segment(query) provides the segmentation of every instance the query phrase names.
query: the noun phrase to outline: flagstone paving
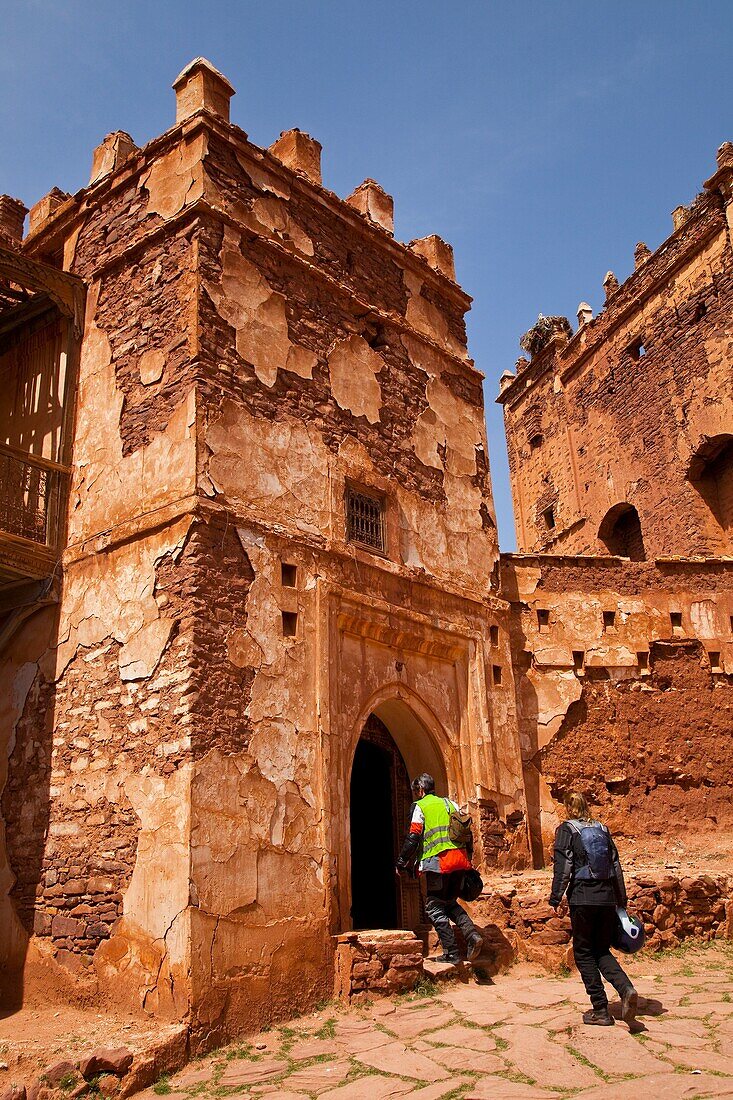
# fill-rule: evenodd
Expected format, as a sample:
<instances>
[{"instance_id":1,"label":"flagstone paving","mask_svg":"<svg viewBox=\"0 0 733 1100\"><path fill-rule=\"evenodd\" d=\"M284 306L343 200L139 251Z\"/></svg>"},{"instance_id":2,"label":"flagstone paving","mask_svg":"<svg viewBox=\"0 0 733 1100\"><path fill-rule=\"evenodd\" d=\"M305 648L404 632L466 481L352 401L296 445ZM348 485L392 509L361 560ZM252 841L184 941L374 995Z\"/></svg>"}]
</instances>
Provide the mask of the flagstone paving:
<instances>
[{"instance_id":1,"label":"flagstone paving","mask_svg":"<svg viewBox=\"0 0 733 1100\"><path fill-rule=\"evenodd\" d=\"M665 956L642 956L628 965L640 995L639 1020L632 1031L619 1018L613 1029L584 1027L579 1014L588 1006L577 975L553 979L518 968L491 981L435 987L349 1011L335 1004L195 1061L180 1073L141 1094L140 1100L248 1097L266 1100L353 1100L525 1100L704 1100L733 1095L733 944L721 943ZM611 1009L618 1018L620 1006L616 1000Z\"/></svg>"}]
</instances>

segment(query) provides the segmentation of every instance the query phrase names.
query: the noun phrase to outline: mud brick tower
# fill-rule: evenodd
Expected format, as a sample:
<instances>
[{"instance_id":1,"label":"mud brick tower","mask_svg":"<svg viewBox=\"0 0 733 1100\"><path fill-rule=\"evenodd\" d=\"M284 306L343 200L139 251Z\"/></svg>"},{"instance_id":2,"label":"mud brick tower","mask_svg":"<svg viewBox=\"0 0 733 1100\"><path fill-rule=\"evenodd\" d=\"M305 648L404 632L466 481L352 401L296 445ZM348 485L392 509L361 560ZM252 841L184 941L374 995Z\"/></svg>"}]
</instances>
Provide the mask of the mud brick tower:
<instances>
[{"instance_id":1,"label":"mud brick tower","mask_svg":"<svg viewBox=\"0 0 733 1100\"><path fill-rule=\"evenodd\" d=\"M528 355L502 378L499 400L504 409L519 553L502 558L502 594L512 601L513 658L527 797L535 858L544 861L556 822L558 801L574 785L589 791L614 829L633 838L644 853L706 851L733 828L731 763L733 651L733 145L726 143L718 151L718 169L694 202L673 212L673 234L653 253L642 242L635 248L633 273L621 286L610 271L605 280L606 306L595 319L588 304L580 303L575 332L565 317L541 317L521 342Z\"/></svg>"},{"instance_id":2,"label":"mud brick tower","mask_svg":"<svg viewBox=\"0 0 733 1100\"><path fill-rule=\"evenodd\" d=\"M421 928L420 897L412 883L396 887L391 864L409 803L408 774L431 770L442 788L471 803L481 824L480 855L486 865L520 866L528 848L505 602L498 595L498 556L479 373L467 355L463 318L470 301L455 282L451 248L435 236L402 245L393 238L392 199L368 179L344 202L321 185L319 142L294 129L264 151L228 120L232 86L206 61L198 58L176 79L177 124L140 150L122 131L108 136L94 154L91 184L73 197L54 190L36 206L19 261L86 289L86 317L71 396L74 427L59 560L47 570L63 580L57 600L18 619L9 585L5 605L13 624L0 657L5 755L2 931L4 976L11 995L37 976L173 1018L191 1017L194 1046L302 1009L330 993L334 937L355 926Z\"/></svg>"}]
</instances>

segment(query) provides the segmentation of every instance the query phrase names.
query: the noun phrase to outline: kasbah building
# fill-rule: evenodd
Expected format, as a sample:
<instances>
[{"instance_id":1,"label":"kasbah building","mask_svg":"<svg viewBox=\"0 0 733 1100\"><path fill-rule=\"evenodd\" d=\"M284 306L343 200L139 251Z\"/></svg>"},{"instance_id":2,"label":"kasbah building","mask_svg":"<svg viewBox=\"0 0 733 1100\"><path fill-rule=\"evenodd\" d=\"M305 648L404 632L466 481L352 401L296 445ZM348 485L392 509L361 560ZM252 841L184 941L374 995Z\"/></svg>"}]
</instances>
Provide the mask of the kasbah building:
<instances>
[{"instance_id":1,"label":"kasbah building","mask_svg":"<svg viewBox=\"0 0 733 1100\"><path fill-rule=\"evenodd\" d=\"M732 933L733 906L725 853L733 828L731 736L733 687L733 144L720 147L716 169L693 204L675 211L672 235L654 252L639 244L634 272L621 286L609 272L601 314L581 305L575 329L562 317L541 318L522 340L528 356L501 380L519 551L500 555L493 509L480 371L468 355L464 319L472 301L456 283L451 247L434 235L404 245L393 238L393 199L368 179L344 201L322 185L319 142L295 129L261 150L229 119L231 84L200 58L175 80L176 125L141 149L123 131L109 135L94 152L90 184L72 197L54 188L29 211L14 197L0 196L0 789L0 940L4 1004L16 1007L40 983L51 996L130 1006L161 1021L185 1021L192 1051L296 1013L332 995L338 953L359 943L351 929L426 931L418 887L391 869L410 803L409 776L425 770L472 811L486 892L473 911L497 954L500 944L547 960L565 955L568 935L547 905L546 865L563 794L574 784L588 791L638 873L631 886L659 944Z\"/></svg>"}]
</instances>

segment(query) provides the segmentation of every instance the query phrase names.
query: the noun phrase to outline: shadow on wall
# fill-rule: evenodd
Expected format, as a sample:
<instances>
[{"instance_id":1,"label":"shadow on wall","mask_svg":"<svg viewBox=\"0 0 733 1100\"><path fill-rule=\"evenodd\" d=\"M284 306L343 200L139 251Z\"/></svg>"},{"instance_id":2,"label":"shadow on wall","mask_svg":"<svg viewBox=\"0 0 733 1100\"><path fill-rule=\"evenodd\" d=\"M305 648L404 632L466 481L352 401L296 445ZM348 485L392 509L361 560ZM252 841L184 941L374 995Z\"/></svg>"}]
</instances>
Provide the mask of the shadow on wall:
<instances>
[{"instance_id":1,"label":"shadow on wall","mask_svg":"<svg viewBox=\"0 0 733 1100\"><path fill-rule=\"evenodd\" d=\"M537 693L528 675L532 664L532 658L527 637L521 625L521 616L513 616L511 645L515 663L514 674L515 707L518 720L527 813L527 824L532 864L536 869L545 866L545 858L542 834L541 775L541 762L539 748L539 701Z\"/></svg>"},{"instance_id":2,"label":"shadow on wall","mask_svg":"<svg viewBox=\"0 0 733 1100\"><path fill-rule=\"evenodd\" d=\"M0 866L6 864L2 873L4 890L0 903L0 1007L6 1015L20 1008L24 999L24 972L30 937L52 919L43 912L39 902L43 896L44 863L50 819L51 758L56 702L56 684L46 681L34 659L12 665L12 690L18 698L27 689L17 721L0 731L0 737L7 743L7 772L1 798L5 853L0 848ZM55 645L58 636L59 610L56 605L29 617L13 640L13 653L26 655L41 654ZM63 922L64 899L58 898L60 917L55 920ZM54 885L47 877L46 886Z\"/></svg>"}]
</instances>

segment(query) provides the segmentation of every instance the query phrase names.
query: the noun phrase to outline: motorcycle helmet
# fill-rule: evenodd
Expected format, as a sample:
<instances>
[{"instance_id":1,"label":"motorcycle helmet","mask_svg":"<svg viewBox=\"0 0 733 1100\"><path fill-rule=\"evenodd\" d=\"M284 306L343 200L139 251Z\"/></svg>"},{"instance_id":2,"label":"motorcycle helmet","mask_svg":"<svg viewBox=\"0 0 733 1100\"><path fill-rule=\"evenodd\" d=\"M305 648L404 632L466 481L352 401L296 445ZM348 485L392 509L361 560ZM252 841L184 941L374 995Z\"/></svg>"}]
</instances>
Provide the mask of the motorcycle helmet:
<instances>
[{"instance_id":1,"label":"motorcycle helmet","mask_svg":"<svg viewBox=\"0 0 733 1100\"><path fill-rule=\"evenodd\" d=\"M617 921L612 942L613 947L626 954L632 954L638 951L644 946L645 934L643 923L639 918L629 916L624 908L618 907L616 911Z\"/></svg>"}]
</instances>

